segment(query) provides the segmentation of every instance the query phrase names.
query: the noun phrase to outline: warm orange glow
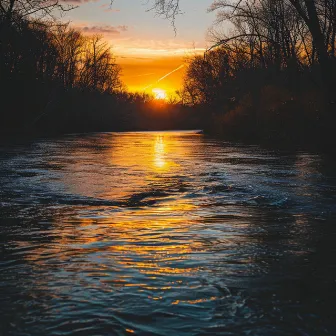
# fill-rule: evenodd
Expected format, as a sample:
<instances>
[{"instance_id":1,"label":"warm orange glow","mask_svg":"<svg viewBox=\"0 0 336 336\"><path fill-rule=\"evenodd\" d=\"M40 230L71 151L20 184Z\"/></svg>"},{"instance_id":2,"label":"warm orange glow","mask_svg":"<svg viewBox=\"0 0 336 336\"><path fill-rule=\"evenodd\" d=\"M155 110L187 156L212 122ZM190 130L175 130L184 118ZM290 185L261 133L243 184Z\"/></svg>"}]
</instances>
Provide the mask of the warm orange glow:
<instances>
[{"instance_id":1,"label":"warm orange glow","mask_svg":"<svg viewBox=\"0 0 336 336\"><path fill-rule=\"evenodd\" d=\"M155 167L160 168L164 168L165 164L166 166L165 155L165 145L162 136L158 136L156 139L154 146L154 163Z\"/></svg>"},{"instance_id":2,"label":"warm orange glow","mask_svg":"<svg viewBox=\"0 0 336 336\"><path fill-rule=\"evenodd\" d=\"M82 168L82 163L80 158L83 153L79 151L75 153L78 155L78 163L72 167L73 174L65 175L63 183L69 187L69 192L88 197L96 197L114 200L121 199L132 193L134 189L134 185L141 187L146 180L154 173L160 174L167 173L177 173L180 168L180 163L172 158L176 155L187 155L187 149L178 145L176 138L173 133L167 132L154 132L140 138L138 133L119 133L118 136L107 136L100 141L106 146L106 151L99 151L102 161L108 167L116 167L124 171L130 169L138 164L143 174L133 178L132 183L124 183L116 189L105 187L109 184L113 184L120 181L112 174L105 175L103 180L99 174L89 174L90 183L82 183L82 175L78 174ZM123 146L126 137L129 145L130 146Z\"/></svg>"},{"instance_id":3,"label":"warm orange glow","mask_svg":"<svg viewBox=\"0 0 336 336\"><path fill-rule=\"evenodd\" d=\"M117 61L122 68L122 79L130 92L144 92L150 94L152 93L152 89L158 87L161 89L166 91L167 96L174 96L176 90L180 89L183 83L184 69L170 73L175 69L181 66L185 60L185 56L181 55L174 56L158 57L118 58ZM157 83L158 80L165 76L166 77ZM165 75L171 73L168 77Z\"/></svg>"},{"instance_id":4,"label":"warm orange glow","mask_svg":"<svg viewBox=\"0 0 336 336\"><path fill-rule=\"evenodd\" d=\"M159 88L156 88L152 89L152 91L154 95L155 99L162 100L167 99L167 94L165 90Z\"/></svg>"},{"instance_id":5,"label":"warm orange glow","mask_svg":"<svg viewBox=\"0 0 336 336\"><path fill-rule=\"evenodd\" d=\"M161 291L148 297L153 300L162 300L161 292L183 285L182 280L175 278L168 282L150 282L150 280L159 279L168 275L176 277L200 272L200 268L192 265L181 266L191 252L205 250L204 243L200 241L171 240L166 231L177 230L181 236L186 235L195 223L191 216L197 207L190 199L175 196L176 189L183 187L183 182L176 177L181 169L181 163L177 158L190 155L192 148L181 145L181 139L170 132L152 132L145 136L134 133L121 133L113 136L107 135L99 140L104 145L104 149L89 148L90 155L100 154L100 161L107 169L102 176L99 171L94 175L90 170L85 177L90 179L90 183L82 183L83 174L78 174L83 168L83 154L88 155L87 146L73 152L75 164L70 167L72 174L63 177L63 184L69 186L72 193L113 202L108 205L96 205L97 218L73 217L68 219L75 224L75 235L61 228L64 223L55 218L54 227L61 232L56 242L49 246L51 252L59 254L59 259L65 263L71 258L81 258L82 261L74 271L75 281L82 281L77 278L85 270L89 278L98 275L107 293L117 287L132 288L139 291ZM102 246L114 261L115 277L109 278L109 259L91 257L100 253ZM40 267L45 260L40 257L46 250L42 244L39 252L36 256L27 255L26 260ZM126 172L133 170L135 165L141 174L128 176L126 181L123 175L110 173L115 169ZM114 201L128 203L131 207L115 212L119 206L113 206ZM78 207L84 214L92 210L92 205L82 205ZM155 192L160 192L161 188L171 190L170 194L155 196ZM133 282L134 271L141 275L143 282ZM155 234L155 244L144 244L149 236ZM156 203L152 206L146 205L146 201L154 199ZM108 241L112 236L116 243L105 245ZM67 252L63 251L65 245L71 247ZM21 242L22 247L28 246L27 242ZM145 188L149 185L153 186L153 190ZM119 188L109 188L117 184ZM60 295L56 291L53 295Z\"/></svg>"}]
</instances>

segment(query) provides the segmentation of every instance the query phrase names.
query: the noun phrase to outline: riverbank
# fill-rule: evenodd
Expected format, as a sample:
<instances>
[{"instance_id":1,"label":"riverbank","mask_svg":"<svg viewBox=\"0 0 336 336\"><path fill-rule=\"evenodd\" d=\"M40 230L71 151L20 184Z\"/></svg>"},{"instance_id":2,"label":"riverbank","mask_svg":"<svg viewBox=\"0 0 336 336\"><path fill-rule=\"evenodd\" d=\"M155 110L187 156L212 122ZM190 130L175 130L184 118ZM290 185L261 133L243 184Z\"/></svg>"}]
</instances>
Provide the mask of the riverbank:
<instances>
[{"instance_id":1,"label":"riverbank","mask_svg":"<svg viewBox=\"0 0 336 336\"><path fill-rule=\"evenodd\" d=\"M290 149L301 149L331 152L335 151L335 129L336 119L334 115L335 111L335 104L331 103L326 106L323 102L323 99L314 92L310 92L310 95L292 96L287 90L280 90L277 88L267 87L261 93L257 102L249 94L231 107L213 113L207 129L207 133L224 139L230 141L240 141L244 143L250 143L257 144L267 147Z\"/></svg>"},{"instance_id":2,"label":"riverbank","mask_svg":"<svg viewBox=\"0 0 336 336\"><path fill-rule=\"evenodd\" d=\"M56 137L63 134L76 133L138 131L188 130L197 129L202 129L206 135L245 144L253 144L268 148L291 150L309 150L317 152L335 153L334 121L334 116L328 118L322 113L323 107L321 102L316 95L311 94L309 99L291 97L288 93L268 88L261 95L258 105L248 96L236 103L222 109L199 105L188 106L147 99L139 95L124 93L114 94L76 90L60 92L57 99L50 103L48 107L38 113L27 113L35 117L24 123L21 119L16 122L14 117L8 129L2 124L1 141L10 141L19 138L33 139L39 137ZM330 111L335 107L330 104Z\"/></svg>"}]
</instances>

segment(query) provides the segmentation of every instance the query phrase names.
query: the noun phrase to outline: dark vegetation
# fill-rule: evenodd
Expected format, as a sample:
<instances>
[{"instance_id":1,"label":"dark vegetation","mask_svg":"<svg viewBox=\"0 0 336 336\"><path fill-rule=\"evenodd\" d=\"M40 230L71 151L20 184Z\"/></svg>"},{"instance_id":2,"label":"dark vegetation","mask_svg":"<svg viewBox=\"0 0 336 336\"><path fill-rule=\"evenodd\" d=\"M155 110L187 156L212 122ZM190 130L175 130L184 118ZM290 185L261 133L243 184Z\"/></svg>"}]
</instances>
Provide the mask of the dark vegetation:
<instances>
[{"instance_id":1,"label":"dark vegetation","mask_svg":"<svg viewBox=\"0 0 336 336\"><path fill-rule=\"evenodd\" d=\"M332 146L335 142L334 138L336 106L336 43L336 0L259 0L253 1L226 0L214 2L209 11L217 11L217 26L210 33L215 44L202 56L196 56L191 60L186 74L184 87L180 94L184 104L196 106L207 111L211 119L209 131L219 134L229 138L268 143L308 145L316 144ZM219 30L222 23L226 24L226 31L230 30L230 35L226 35ZM170 10L174 10L173 4L179 4L175 1L158 1L166 4L170 3Z\"/></svg>"},{"instance_id":2,"label":"dark vegetation","mask_svg":"<svg viewBox=\"0 0 336 336\"><path fill-rule=\"evenodd\" d=\"M293 145L334 145L336 86L336 0L233 0L215 1L209 10L217 12L217 22L210 34L214 46L202 54L189 59L183 88L178 92L180 100L170 103L157 102L147 95L130 93L125 90L120 80L120 68L117 64L109 46L100 36L86 36L64 24L60 24L53 15L58 11L66 11L72 8L61 5L57 0L0 0L0 37L1 133L15 132L48 133L101 131L202 128L230 139ZM179 0L154 0L153 9L173 22L180 13ZM222 32L221 25L225 23L229 36Z\"/></svg>"},{"instance_id":3,"label":"dark vegetation","mask_svg":"<svg viewBox=\"0 0 336 336\"><path fill-rule=\"evenodd\" d=\"M191 118L187 118L188 113L181 112L189 108L176 104L163 104L154 101L152 97L144 94L133 94L126 91L120 79L121 69L116 63L109 45L99 35L85 36L80 32L57 20L54 15L72 9L53 0L0 0L0 78L1 94L0 131L2 135L15 134L52 134L72 132L138 130L192 127ZM154 113L160 109L160 114Z\"/></svg>"},{"instance_id":4,"label":"dark vegetation","mask_svg":"<svg viewBox=\"0 0 336 336\"><path fill-rule=\"evenodd\" d=\"M48 126L48 131L63 131L68 130L70 126L81 128L92 122L99 115L88 115L91 105L96 103L107 94L111 94L111 100L115 101L113 93L120 89L121 83L119 78L120 68L116 65L109 47L100 36L85 37L77 31L56 21L41 9L46 2L37 3L35 11L44 17L25 15L24 11L29 2L5 1L1 0L1 9L0 24L1 34L0 67L1 75L0 79L1 87L1 132L42 130ZM11 12L11 5L15 6ZM74 110L74 104L78 109Z\"/></svg>"}]
</instances>

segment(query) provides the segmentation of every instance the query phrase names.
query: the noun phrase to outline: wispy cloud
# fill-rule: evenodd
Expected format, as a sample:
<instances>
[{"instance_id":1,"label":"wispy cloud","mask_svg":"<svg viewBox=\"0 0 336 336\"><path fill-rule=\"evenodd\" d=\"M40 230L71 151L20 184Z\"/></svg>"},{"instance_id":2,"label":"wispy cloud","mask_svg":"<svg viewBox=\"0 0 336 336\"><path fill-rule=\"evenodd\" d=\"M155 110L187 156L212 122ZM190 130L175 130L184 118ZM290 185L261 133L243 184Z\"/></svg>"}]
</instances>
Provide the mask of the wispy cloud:
<instances>
[{"instance_id":1,"label":"wispy cloud","mask_svg":"<svg viewBox=\"0 0 336 336\"><path fill-rule=\"evenodd\" d=\"M85 3L92 2L96 2L100 0L61 0L62 3L70 4L74 5L78 5L77 6Z\"/></svg>"},{"instance_id":2,"label":"wispy cloud","mask_svg":"<svg viewBox=\"0 0 336 336\"><path fill-rule=\"evenodd\" d=\"M136 26L128 25L111 25L107 23L80 21L76 21L72 23L73 27L81 31L85 34L101 34L113 45L113 49L116 55L121 59L126 58L138 59L144 61L159 57L171 57L178 56L187 57L192 56L195 54L202 54L206 49L199 43L191 43L182 39L147 39L142 35L140 39L138 35L138 30Z\"/></svg>"},{"instance_id":3,"label":"wispy cloud","mask_svg":"<svg viewBox=\"0 0 336 336\"><path fill-rule=\"evenodd\" d=\"M205 48L191 49L187 46L174 49L173 47L164 49L157 49L150 46L146 47L144 42L144 48L137 48L125 43L123 40L114 40L113 43L115 43L114 48L116 54L120 57L136 59L143 60L152 60L153 58L174 57L174 56L187 58L196 55L203 54L206 49ZM137 56L141 55L142 57Z\"/></svg>"},{"instance_id":4,"label":"wispy cloud","mask_svg":"<svg viewBox=\"0 0 336 336\"><path fill-rule=\"evenodd\" d=\"M104 12L120 12L120 9L114 8L110 5L112 4L104 4L100 6L99 7L103 9Z\"/></svg>"},{"instance_id":5,"label":"wispy cloud","mask_svg":"<svg viewBox=\"0 0 336 336\"><path fill-rule=\"evenodd\" d=\"M113 26L111 25L96 25L76 24L78 25L74 25L75 28L87 34L102 34L106 36L115 35L119 35L123 32L129 31L128 30L128 26L124 25Z\"/></svg>"}]
</instances>

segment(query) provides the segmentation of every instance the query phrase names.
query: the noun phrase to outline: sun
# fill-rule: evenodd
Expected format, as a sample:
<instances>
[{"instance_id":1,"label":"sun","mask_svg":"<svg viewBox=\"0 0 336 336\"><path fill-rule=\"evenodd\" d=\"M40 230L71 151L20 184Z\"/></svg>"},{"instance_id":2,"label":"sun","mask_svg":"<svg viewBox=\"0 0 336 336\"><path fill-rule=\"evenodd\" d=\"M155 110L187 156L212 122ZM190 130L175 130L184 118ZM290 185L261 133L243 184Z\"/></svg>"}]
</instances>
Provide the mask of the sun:
<instances>
[{"instance_id":1,"label":"sun","mask_svg":"<svg viewBox=\"0 0 336 336\"><path fill-rule=\"evenodd\" d=\"M154 93L154 98L158 100L163 100L167 98L167 94L165 90L158 88L154 88L153 90L152 88L153 95Z\"/></svg>"}]
</instances>

